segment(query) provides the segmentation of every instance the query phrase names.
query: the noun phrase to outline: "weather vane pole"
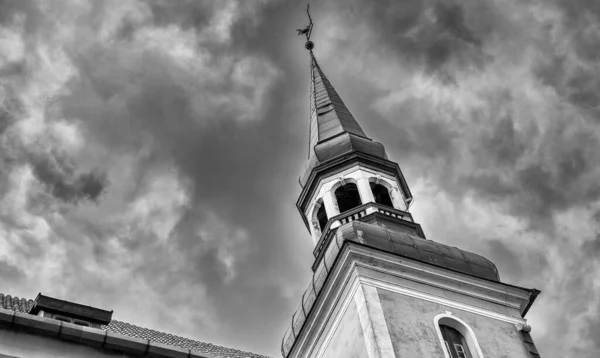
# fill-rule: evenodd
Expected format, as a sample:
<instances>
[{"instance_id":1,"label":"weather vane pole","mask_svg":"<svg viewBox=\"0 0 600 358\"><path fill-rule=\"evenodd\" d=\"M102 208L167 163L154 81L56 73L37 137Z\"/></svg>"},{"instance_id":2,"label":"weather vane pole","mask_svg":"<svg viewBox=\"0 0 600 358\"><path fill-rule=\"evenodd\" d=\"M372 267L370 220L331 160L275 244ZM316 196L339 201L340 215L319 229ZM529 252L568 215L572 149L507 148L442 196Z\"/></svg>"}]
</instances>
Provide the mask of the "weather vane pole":
<instances>
[{"instance_id":1,"label":"weather vane pole","mask_svg":"<svg viewBox=\"0 0 600 358\"><path fill-rule=\"evenodd\" d=\"M307 13L309 20L309 25L308 25L303 29L297 29L298 35L305 35L307 40L304 47L310 51L314 48L314 44L310 39L313 27L313 22L309 12L309 6L311 5L307 5Z\"/></svg>"}]
</instances>

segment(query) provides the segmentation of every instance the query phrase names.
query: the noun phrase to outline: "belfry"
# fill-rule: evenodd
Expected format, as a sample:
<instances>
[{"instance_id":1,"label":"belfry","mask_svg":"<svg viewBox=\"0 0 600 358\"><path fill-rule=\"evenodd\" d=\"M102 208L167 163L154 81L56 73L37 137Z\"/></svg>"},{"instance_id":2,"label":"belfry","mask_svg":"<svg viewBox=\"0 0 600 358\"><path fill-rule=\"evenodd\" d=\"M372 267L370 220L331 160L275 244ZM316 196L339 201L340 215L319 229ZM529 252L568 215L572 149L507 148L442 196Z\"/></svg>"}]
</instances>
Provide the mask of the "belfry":
<instances>
[{"instance_id":1,"label":"belfry","mask_svg":"<svg viewBox=\"0 0 600 358\"><path fill-rule=\"evenodd\" d=\"M495 265L482 256L427 239L421 228L409 212L413 197L399 165L388 158L383 145L370 139L360 126L320 67L313 52L314 44L309 40L313 21L307 28L298 32L307 35L310 64L310 122L309 149L306 168L300 179L301 192L296 204L314 242L313 277L302 297L282 342L283 358L338 358L444 357L448 358L539 357L530 335L530 328L524 317L540 291L502 283Z\"/></svg>"}]
</instances>

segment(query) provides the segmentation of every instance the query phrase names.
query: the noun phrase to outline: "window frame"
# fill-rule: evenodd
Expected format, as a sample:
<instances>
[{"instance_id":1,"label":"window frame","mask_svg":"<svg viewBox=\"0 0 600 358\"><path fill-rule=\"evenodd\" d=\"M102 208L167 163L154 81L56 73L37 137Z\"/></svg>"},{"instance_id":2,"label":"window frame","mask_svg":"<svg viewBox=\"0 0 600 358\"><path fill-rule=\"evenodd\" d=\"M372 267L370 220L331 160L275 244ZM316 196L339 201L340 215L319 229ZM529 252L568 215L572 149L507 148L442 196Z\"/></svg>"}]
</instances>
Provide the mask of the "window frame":
<instances>
[{"instance_id":1,"label":"window frame","mask_svg":"<svg viewBox=\"0 0 600 358\"><path fill-rule=\"evenodd\" d=\"M446 313L439 314L434 317L434 324L441 346L445 358L451 358L447 349L446 344L441 331L440 325L445 325L455 329L464 336L469 350L473 358L484 358L484 357L474 332L468 324L464 321L447 310Z\"/></svg>"},{"instance_id":2,"label":"window frame","mask_svg":"<svg viewBox=\"0 0 600 358\"><path fill-rule=\"evenodd\" d=\"M355 208L365 204L365 201L361 194L360 188L357 181L351 178L344 178L344 181L341 180L332 187L331 191L332 197L336 206L340 215ZM341 189L348 190L343 187L349 186L350 185L355 186L358 201L358 205L353 206L344 210L341 209L340 203L338 199L337 191Z\"/></svg>"}]
</instances>

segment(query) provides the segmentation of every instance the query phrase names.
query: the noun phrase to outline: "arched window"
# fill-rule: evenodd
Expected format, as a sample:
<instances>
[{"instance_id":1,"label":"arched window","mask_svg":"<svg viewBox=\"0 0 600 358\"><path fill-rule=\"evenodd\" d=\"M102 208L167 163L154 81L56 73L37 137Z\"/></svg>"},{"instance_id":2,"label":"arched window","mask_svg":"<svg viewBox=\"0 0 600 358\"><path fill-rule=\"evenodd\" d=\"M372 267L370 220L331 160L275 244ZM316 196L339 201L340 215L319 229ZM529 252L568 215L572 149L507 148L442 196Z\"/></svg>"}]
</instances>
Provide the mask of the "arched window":
<instances>
[{"instance_id":1,"label":"arched window","mask_svg":"<svg viewBox=\"0 0 600 358\"><path fill-rule=\"evenodd\" d=\"M311 220L313 228L314 237L318 240L321 236L322 232L328 221L328 218L324 203L322 198L319 198L314 205L312 212Z\"/></svg>"},{"instance_id":2,"label":"arched window","mask_svg":"<svg viewBox=\"0 0 600 358\"><path fill-rule=\"evenodd\" d=\"M353 183L346 183L335 190L335 195L340 213L347 211L363 204L362 203L359 193L357 185Z\"/></svg>"},{"instance_id":3,"label":"arched window","mask_svg":"<svg viewBox=\"0 0 600 358\"><path fill-rule=\"evenodd\" d=\"M378 184L374 182L370 182L370 186L376 203L384 205L393 208L393 205L392 200L390 196L389 191L386 187L380 184Z\"/></svg>"},{"instance_id":4,"label":"arched window","mask_svg":"<svg viewBox=\"0 0 600 358\"><path fill-rule=\"evenodd\" d=\"M319 224L319 227L321 231L322 232L328 221L327 215L325 210L325 206L323 205L321 205L318 209L317 213L316 218Z\"/></svg>"},{"instance_id":5,"label":"arched window","mask_svg":"<svg viewBox=\"0 0 600 358\"><path fill-rule=\"evenodd\" d=\"M455 358L473 358L468 346L465 338L460 332L453 328L442 324L440 327L445 345L445 347L450 357Z\"/></svg>"},{"instance_id":6,"label":"arched window","mask_svg":"<svg viewBox=\"0 0 600 358\"><path fill-rule=\"evenodd\" d=\"M445 313L437 315L434 319L434 323L446 358L484 358L483 354L477 340L475 334L468 324L447 310Z\"/></svg>"}]
</instances>

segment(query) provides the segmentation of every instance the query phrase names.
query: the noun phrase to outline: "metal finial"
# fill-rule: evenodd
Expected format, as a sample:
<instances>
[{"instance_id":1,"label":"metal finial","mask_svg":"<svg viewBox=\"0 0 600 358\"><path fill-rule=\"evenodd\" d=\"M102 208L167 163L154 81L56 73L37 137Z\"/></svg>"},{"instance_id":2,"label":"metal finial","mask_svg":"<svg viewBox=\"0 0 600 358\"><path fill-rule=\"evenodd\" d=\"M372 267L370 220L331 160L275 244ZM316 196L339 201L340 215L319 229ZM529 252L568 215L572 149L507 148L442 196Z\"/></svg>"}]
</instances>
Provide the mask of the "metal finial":
<instances>
[{"instance_id":1,"label":"metal finial","mask_svg":"<svg viewBox=\"0 0 600 358\"><path fill-rule=\"evenodd\" d=\"M298 35L305 35L307 40L305 44L305 48L308 50L312 50L314 48L314 44L310 39L313 27L313 22L309 12L309 6L311 5L307 5L307 12L309 20L309 25L308 25L303 29L297 29Z\"/></svg>"}]
</instances>

